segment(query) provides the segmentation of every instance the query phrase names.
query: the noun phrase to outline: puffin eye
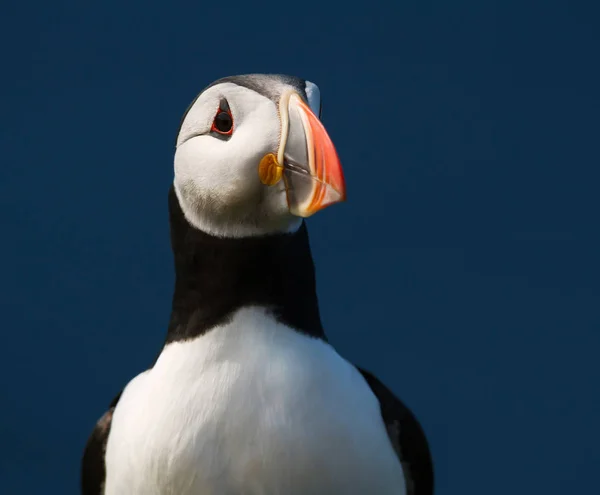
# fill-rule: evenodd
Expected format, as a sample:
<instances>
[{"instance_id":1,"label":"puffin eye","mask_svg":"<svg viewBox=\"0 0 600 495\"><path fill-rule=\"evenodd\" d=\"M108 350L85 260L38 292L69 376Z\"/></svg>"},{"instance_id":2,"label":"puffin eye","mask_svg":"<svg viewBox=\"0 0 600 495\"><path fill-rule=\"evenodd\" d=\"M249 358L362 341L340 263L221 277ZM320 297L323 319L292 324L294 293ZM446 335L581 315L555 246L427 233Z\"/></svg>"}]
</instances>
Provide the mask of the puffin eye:
<instances>
[{"instance_id":1,"label":"puffin eye","mask_svg":"<svg viewBox=\"0 0 600 495\"><path fill-rule=\"evenodd\" d=\"M229 107L225 101L222 101L214 119L211 129L211 132L215 132L222 135L229 136L232 134L233 128L233 118Z\"/></svg>"}]
</instances>

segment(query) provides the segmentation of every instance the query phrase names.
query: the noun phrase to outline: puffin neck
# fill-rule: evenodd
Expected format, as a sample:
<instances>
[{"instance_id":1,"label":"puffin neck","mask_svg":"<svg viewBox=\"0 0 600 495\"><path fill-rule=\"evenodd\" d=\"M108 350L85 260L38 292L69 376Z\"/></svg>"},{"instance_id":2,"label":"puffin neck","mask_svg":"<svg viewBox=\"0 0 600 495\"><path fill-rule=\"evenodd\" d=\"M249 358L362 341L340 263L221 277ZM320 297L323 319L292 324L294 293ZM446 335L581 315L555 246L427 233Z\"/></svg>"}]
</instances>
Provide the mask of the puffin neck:
<instances>
[{"instance_id":1,"label":"puffin neck","mask_svg":"<svg viewBox=\"0 0 600 495\"><path fill-rule=\"evenodd\" d=\"M295 233L243 238L221 238L210 235L195 228L186 221L172 185L169 194L169 205L171 238L175 267L175 287L166 343L191 339L203 334L215 327L228 322L238 309L251 306L265 307L280 322L304 334L326 340L319 315L313 262L310 250L307 230L304 223Z\"/></svg>"}]
</instances>

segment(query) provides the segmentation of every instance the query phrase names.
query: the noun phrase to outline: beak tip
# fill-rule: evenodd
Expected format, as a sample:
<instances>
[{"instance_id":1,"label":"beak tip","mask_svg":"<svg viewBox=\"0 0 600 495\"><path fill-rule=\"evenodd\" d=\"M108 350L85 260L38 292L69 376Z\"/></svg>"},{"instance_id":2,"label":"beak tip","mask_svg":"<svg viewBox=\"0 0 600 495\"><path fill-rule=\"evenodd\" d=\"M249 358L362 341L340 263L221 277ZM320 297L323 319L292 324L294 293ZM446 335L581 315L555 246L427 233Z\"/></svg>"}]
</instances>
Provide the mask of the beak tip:
<instances>
[{"instance_id":1,"label":"beak tip","mask_svg":"<svg viewBox=\"0 0 600 495\"><path fill-rule=\"evenodd\" d=\"M289 127L284 144L284 153L288 153L288 146L296 151L293 162L304 163L304 173L300 174L297 170L288 169L287 174L286 188L288 192L288 203L291 214L306 218L333 204L346 201L346 184L340 160L334 145L320 120L300 96L292 94L286 104L284 113L289 116ZM305 150L299 151L303 145ZM294 140L289 136L295 136ZM297 138L302 135L302 139Z\"/></svg>"}]
</instances>

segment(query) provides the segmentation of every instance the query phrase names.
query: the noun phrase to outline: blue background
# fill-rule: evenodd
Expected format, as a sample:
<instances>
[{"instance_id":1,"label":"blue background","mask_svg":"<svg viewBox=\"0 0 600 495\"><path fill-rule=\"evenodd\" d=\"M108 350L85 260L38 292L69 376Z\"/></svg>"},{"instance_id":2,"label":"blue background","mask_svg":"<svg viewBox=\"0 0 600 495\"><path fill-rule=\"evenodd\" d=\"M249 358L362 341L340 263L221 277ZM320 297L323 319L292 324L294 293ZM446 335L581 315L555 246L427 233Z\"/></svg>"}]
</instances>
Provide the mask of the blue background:
<instances>
[{"instance_id":1,"label":"blue background","mask_svg":"<svg viewBox=\"0 0 600 495\"><path fill-rule=\"evenodd\" d=\"M80 455L91 428L120 387L152 362L166 332L173 280L166 201L172 174L173 141L181 114L199 90L219 76L250 72L282 72L306 77L321 86L324 119L345 167L350 202L326 210L309 221L325 327L342 355L374 371L415 410L431 440L440 495L570 494L597 492L599 423L600 276L598 218L600 86L598 12L592 2L436 1L338 3L334 2L176 2L17 2L2 2L0 40L2 49L0 163L2 354L0 361L0 492L10 494L77 494Z\"/></svg>"}]
</instances>

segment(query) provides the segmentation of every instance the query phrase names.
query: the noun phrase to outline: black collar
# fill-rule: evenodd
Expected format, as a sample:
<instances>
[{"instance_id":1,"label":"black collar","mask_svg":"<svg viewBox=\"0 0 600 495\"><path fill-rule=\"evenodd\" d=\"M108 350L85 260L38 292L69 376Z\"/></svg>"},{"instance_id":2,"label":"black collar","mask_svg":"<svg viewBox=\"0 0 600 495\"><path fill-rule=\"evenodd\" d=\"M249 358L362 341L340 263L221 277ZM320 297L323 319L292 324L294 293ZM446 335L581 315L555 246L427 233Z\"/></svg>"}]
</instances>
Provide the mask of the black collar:
<instances>
[{"instance_id":1,"label":"black collar","mask_svg":"<svg viewBox=\"0 0 600 495\"><path fill-rule=\"evenodd\" d=\"M166 343L194 338L229 320L237 309L249 306L259 306L267 308L277 320L307 335L326 340L319 315L313 262L305 223L294 233L234 239L214 237L191 226L184 216L172 185L169 194L169 205L172 246L175 264L175 287L171 314Z\"/></svg>"}]
</instances>

